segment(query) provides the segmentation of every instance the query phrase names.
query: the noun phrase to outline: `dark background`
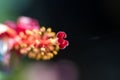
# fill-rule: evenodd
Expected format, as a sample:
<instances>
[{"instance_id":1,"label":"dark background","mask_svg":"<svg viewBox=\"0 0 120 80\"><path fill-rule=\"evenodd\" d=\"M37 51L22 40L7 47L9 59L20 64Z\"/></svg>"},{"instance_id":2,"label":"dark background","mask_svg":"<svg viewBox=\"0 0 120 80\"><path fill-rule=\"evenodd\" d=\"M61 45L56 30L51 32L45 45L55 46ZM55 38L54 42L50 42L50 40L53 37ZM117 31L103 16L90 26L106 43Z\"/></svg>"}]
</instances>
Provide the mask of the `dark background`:
<instances>
[{"instance_id":1,"label":"dark background","mask_svg":"<svg viewBox=\"0 0 120 80\"><path fill-rule=\"evenodd\" d=\"M21 12L21 15L28 16L35 18L39 20L40 24L48 27L52 27L54 31L65 31L68 35L68 39L70 43L69 47L62 51L60 51L59 55L52 60L66 59L70 60L77 64L80 72L80 80L120 80L120 54L119 56L120 50L120 28L119 30L120 24L120 1L118 0L34 0L30 7L25 10L26 11Z\"/></svg>"}]
</instances>

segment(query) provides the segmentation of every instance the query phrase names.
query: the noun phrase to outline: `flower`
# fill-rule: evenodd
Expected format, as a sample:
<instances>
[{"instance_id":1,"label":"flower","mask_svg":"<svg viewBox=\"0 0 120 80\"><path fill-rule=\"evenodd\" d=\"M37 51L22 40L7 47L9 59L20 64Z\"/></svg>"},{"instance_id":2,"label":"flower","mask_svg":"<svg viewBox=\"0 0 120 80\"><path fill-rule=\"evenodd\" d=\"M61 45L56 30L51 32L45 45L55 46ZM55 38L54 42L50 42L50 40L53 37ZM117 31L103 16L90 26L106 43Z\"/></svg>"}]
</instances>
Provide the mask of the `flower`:
<instances>
[{"instance_id":1,"label":"flower","mask_svg":"<svg viewBox=\"0 0 120 80\"><path fill-rule=\"evenodd\" d=\"M57 55L59 50L60 49L64 49L68 46L69 42L66 40L64 39L68 36L67 35L65 32L61 31L56 34L57 33L53 32L51 28L47 28L47 29L44 27L39 28L41 27L40 26L37 20L33 19L29 17L22 16L18 18L17 22L9 21L4 22L4 24L1 24L0 27L3 27L1 31L0 29L0 34L2 37L0 38L6 39L8 43L8 49L9 47L8 52L10 53L11 51L22 56L27 56L32 59L41 60L41 59L44 60L48 60L54 57L54 55Z\"/></svg>"}]
</instances>

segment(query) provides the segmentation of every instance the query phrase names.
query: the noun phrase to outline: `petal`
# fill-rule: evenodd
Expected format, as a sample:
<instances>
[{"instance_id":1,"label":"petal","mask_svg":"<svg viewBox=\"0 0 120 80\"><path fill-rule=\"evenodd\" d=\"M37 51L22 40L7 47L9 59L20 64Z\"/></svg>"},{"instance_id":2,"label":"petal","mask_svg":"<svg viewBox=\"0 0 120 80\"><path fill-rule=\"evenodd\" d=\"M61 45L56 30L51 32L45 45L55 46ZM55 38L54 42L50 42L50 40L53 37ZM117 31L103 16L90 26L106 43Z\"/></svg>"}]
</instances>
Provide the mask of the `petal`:
<instances>
[{"instance_id":1,"label":"petal","mask_svg":"<svg viewBox=\"0 0 120 80\"><path fill-rule=\"evenodd\" d=\"M17 26L15 22L11 21L8 21L4 22L4 24L13 29L16 29Z\"/></svg>"},{"instance_id":2,"label":"petal","mask_svg":"<svg viewBox=\"0 0 120 80\"><path fill-rule=\"evenodd\" d=\"M0 24L0 34L4 33L9 29L8 26L4 25L5 24Z\"/></svg>"},{"instance_id":3,"label":"petal","mask_svg":"<svg viewBox=\"0 0 120 80\"><path fill-rule=\"evenodd\" d=\"M18 18L17 25L19 29L19 30L23 30L23 31L27 29L31 30L34 29L39 29L39 24L37 20L27 17L22 16Z\"/></svg>"},{"instance_id":4,"label":"petal","mask_svg":"<svg viewBox=\"0 0 120 80\"><path fill-rule=\"evenodd\" d=\"M4 37L7 36L12 37L16 36L16 31L14 29L10 28L6 25L2 24L0 24L0 37Z\"/></svg>"}]
</instances>

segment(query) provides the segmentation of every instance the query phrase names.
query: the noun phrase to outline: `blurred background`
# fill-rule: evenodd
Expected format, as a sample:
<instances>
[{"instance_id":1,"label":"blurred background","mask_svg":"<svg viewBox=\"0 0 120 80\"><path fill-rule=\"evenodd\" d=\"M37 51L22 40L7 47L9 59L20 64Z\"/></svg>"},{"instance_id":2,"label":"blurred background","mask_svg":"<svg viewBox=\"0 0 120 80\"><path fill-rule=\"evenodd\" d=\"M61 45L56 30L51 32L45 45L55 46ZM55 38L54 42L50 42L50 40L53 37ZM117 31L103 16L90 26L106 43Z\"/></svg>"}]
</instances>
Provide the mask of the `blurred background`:
<instances>
[{"instance_id":1,"label":"blurred background","mask_svg":"<svg viewBox=\"0 0 120 80\"><path fill-rule=\"evenodd\" d=\"M63 60L61 59L66 59L73 62L77 67L79 72L79 80L120 80L119 73L120 75L120 54L119 56L120 50L120 21L120 1L118 0L51 0L0 0L0 21L2 22L9 19L16 20L19 15L27 16L38 19L39 23L43 26L52 27L54 31L65 31L68 35L68 40L70 41L70 45L65 50L61 51L60 51L59 55L55 57L52 61Z\"/></svg>"}]
</instances>

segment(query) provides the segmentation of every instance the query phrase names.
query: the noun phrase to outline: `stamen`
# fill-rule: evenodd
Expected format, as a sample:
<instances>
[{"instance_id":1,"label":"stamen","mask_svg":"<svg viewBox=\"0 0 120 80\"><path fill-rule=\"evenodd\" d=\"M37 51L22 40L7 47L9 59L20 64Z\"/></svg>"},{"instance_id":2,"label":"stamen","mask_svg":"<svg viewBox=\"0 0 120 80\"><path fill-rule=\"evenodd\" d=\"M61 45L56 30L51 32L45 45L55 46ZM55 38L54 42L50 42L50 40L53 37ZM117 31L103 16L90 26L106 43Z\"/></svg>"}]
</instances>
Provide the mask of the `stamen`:
<instances>
[{"instance_id":1,"label":"stamen","mask_svg":"<svg viewBox=\"0 0 120 80\"><path fill-rule=\"evenodd\" d=\"M54 57L54 55L57 55L60 48L59 46L60 44L58 41L59 38L57 37L55 32L54 31L53 33L51 28L47 28L47 30L45 27L41 27L43 28L40 28L40 30L32 29L34 30L26 30L25 33L21 32L20 33L19 35L21 39L21 43L23 44L19 44L19 43L15 45L15 50L19 51L22 55L28 55L28 57L34 59L38 60L42 59L44 60L48 60ZM26 36L26 38L24 38L24 40L23 37L23 36ZM23 39L23 41L22 43L22 39ZM61 34L60 35L61 37ZM25 48L27 49L24 49Z\"/></svg>"}]
</instances>

